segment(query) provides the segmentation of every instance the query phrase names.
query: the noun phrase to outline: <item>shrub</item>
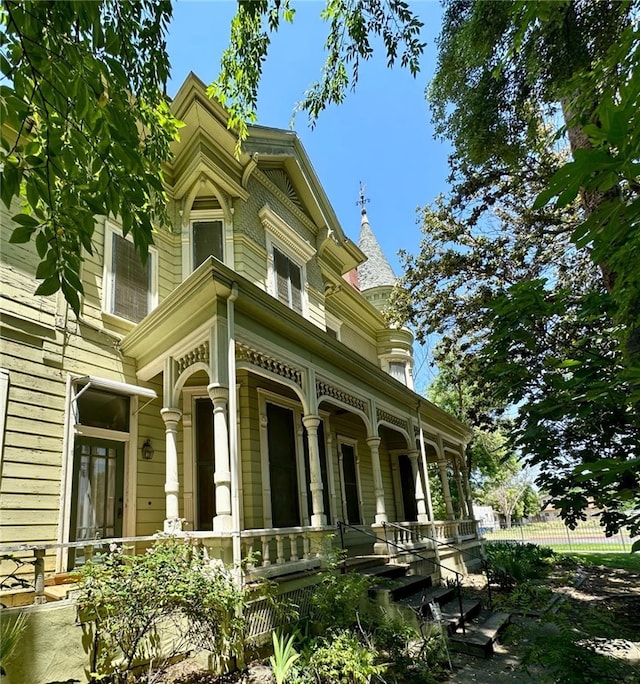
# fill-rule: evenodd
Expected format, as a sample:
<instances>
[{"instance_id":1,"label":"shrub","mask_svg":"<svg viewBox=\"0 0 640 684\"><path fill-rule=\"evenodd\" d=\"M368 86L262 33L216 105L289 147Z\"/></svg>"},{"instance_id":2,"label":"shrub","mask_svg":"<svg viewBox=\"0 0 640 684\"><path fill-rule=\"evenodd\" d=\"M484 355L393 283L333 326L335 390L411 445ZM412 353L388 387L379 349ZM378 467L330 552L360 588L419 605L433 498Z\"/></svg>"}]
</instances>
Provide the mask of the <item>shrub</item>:
<instances>
[{"instance_id":1,"label":"shrub","mask_svg":"<svg viewBox=\"0 0 640 684\"><path fill-rule=\"evenodd\" d=\"M347 630L342 630L329 633L326 637L315 640L311 646L312 652L307 665L307 669L319 684L369 684L373 675L379 675L385 670L384 666L375 664L375 653L369 648L363 645L353 633Z\"/></svg>"},{"instance_id":2,"label":"shrub","mask_svg":"<svg viewBox=\"0 0 640 684\"><path fill-rule=\"evenodd\" d=\"M520 583L546 574L554 557L554 552L549 548L531 544L512 544L497 542L489 542L484 545L485 560L489 581L497 584L503 588L510 588Z\"/></svg>"},{"instance_id":3,"label":"shrub","mask_svg":"<svg viewBox=\"0 0 640 684\"><path fill-rule=\"evenodd\" d=\"M368 591L375 581L373 578L355 572L342 574L337 568L333 567L322 573L320 582L315 588L312 598L311 621L321 632L330 627L337 628L349 628L356 624L363 611Z\"/></svg>"},{"instance_id":4,"label":"shrub","mask_svg":"<svg viewBox=\"0 0 640 684\"><path fill-rule=\"evenodd\" d=\"M245 600L245 593L237 588L231 571L220 564L211 565L200 548L169 538L157 542L143 555L125 555L114 545L111 553L81 568L79 605L86 617L95 622L91 670L93 678L124 683L132 666L149 661L146 682L153 682L154 670L160 671L177 655L192 650L209 650L221 661L242 653L245 632L242 610Z\"/></svg>"}]
</instances>

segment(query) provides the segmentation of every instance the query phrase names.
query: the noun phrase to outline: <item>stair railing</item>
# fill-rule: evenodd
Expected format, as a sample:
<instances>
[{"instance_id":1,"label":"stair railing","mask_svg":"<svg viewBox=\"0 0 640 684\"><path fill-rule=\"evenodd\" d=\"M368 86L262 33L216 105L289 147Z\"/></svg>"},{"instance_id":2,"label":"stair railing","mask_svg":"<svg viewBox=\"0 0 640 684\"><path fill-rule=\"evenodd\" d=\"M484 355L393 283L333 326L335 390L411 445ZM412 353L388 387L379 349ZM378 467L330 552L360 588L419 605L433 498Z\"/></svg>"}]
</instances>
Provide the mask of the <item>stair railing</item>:
<instances>
[{"instance_id":1,"label":"stair railing","mask_svg":"<svg viewBox=\"0 0 640 684\"><path fill-rule=\"evenodd\" d=\"M399 550L403 554L407 555L410 554L439 567L455 575L455 581L460 617L460 624L463 635L466 635L465 621L462 601L461 584L462 573L446 566L433 559L426 556L418 551L405 549L400 545L385 538L380 537L373 533L345 522L341 521L337 521L337 527L339 531L341 548L345 552L344 535L344 530L348 528L352 529L379 542L387 543L387 547L391 546ZM346 557L344 557L342 567L342 573L346 573Z\"/></svg>"},{"instance_id":2,"label":"stair railing","mask_svg":"<svg viewBox=\"0 0 640 684\"><path fill-rule=\"evenodd\" d=\"M407 533L418 540L421 539L425 539L433 542L439 546L445 546L461 552L460 547L454 544L448 543L408 527L392 522L383 522L382 524L383 528L390 527L399 529ZM491 585L489 574L489 569L486 560L482 560L481 563L482 567L486 574L487 578L488 606L491 611L493 608Z\"/></svg>"}]
</instances>

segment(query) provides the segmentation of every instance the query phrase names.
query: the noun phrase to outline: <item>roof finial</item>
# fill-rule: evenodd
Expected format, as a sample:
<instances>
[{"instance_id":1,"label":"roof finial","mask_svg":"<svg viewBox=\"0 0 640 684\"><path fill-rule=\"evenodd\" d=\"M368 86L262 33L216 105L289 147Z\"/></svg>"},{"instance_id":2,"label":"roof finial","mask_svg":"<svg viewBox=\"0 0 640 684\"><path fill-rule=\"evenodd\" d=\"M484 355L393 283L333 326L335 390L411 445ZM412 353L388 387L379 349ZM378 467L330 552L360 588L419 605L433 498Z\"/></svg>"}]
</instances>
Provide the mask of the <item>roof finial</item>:
<instances>
[{"instance_id":1,"label":"roof finial","mask_svg":"<svg viewBox=\"0 0 640 684\"><path fill-rule=\"evenodd\" d=\"M365 197L364 191L365 193L366 184L363 184L360 180L359 187L359 198L355 205L361 205L361 213L362 215L366 214L366 204L370 202L370 199Z\"/></svg>"}]
</instances>

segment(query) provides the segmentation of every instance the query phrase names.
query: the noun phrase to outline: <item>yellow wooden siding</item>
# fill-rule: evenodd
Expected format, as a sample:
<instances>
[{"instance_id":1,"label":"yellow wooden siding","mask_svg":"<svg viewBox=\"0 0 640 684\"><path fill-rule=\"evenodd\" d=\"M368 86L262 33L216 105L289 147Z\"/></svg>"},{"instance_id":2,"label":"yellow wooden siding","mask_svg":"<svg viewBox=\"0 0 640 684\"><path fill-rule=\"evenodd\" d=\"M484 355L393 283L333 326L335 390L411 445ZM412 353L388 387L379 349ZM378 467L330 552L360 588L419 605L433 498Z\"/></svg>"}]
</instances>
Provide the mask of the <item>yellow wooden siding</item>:
<instances>
[{"instance_id":1,"label":"yellow wooden siding","mask_svg":"<svg viewBox=\"0 0 640 684\"><path fill-rule=\"evenodd\" d=\"M366 359L378 366L378 360L376 346L347 324L345 323L341 326L340 335L341 342L351 349L355 351Z\"/></svg>"},{"instance_id":2,"label":"yellow wooden siding","mask_svg":"<svg viewBox=\"0 0 640 684\"><path fill-rule=\"evenodd\" d=\"M136 536L149 536L163 529L165 514L165 460L166 448L165 425L160 412L163 406L162 391L162 377L158 376L148 385L155 390L158 397L138 412L138 443L132 446L131 455L136 458L137 468L136 509ZM148 437L155 452L151 460L144 460L141 455L141 446ZM140 399L141 407L147 400Z\"/></svg>"},{"instance_id":3,"label":"yellow wooden siding","mask_svg":"<svg viewBox=\"0 0 640 684\"><path fill-rule=\"evenodd\" d=\"M243 507L244 525L245 529L260 528L264 526L262 491L262 472L260 448L260 422L257 389L257 379L245 371L239 371L237 381L241 383L240 392L240 437L242 481L243 489Z\"/></svg>"},{"instance_id":4,"label":"yellow wooden siding","mask_svg":"<svg viewBox=\"0 0 640 684\"><path fill-rule=\"evenodd\" d=\"M9 384L2 464L2 480L0 486L0 544L19 542L15 526L28 529L27 536L32 540L51 542L56 540L60 492L60 479L62 455L65 383L61 370L42 365L42 352L38 349L25 350L25 345L9 339L2 339L2 366L9 372Z\"/></svg>"},{"instance_id":5,"label":"yellow wooden siding","mask_svg":"<svg viewBox=\"0 0 640 684\"><path fill-rule=\"evenodd\" d=\"M238 235L234 237L234 266L237 273L266 291L267 287L267 257L266 250L245 235Z\"/></svg>"}]
</instances>

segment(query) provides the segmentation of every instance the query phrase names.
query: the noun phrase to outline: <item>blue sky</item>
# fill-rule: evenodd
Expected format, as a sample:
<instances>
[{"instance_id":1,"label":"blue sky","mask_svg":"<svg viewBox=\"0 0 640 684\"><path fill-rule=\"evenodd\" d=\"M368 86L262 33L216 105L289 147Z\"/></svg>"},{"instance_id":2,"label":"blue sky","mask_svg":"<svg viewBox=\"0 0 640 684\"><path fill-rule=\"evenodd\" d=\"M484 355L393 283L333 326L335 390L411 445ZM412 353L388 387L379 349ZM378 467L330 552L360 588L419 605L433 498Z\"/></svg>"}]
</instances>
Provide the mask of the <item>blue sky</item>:
<instances>
[{"instance_id":1,"label":"blue sky","mask_svg":"<svg viewBox=\"0 0 640 684\"><path fill-rule=\"evenodd\" d=\"M358 86L341 106L334 106L322 113L314 130L310 129L303 113L297 115L295 127L347 236L357 243L360 218L359 208L356 204L360 180L366 184L367 208L371 226L397 275L402 272L397 250L417 252L421 234L415 209L433 201L438 194L446 190L448 145L434 139L430 115L424 93L435 67L435 40L440 30L441 8L439 2L424 0L410 3L424 24L422 37L427 46L421 62L421 71L415 79L405 70L398 67L387 69L384 52L379 49L372 59L361 67ZM273 36L259 93L258 124L289 129L293 109L311 83L319 77L324 58L326 26L318 16L325 3L315 0L293 2L296 12L293 26L285 25ZM208 84L218 76L221 53L229 42L230 23L237 4L231 0L179 0L174 5L174 18L169 28L168 47L172 65L172 79L169 85L169 93L174 95L190 70Z\"/></svg>"}]
</instances>

